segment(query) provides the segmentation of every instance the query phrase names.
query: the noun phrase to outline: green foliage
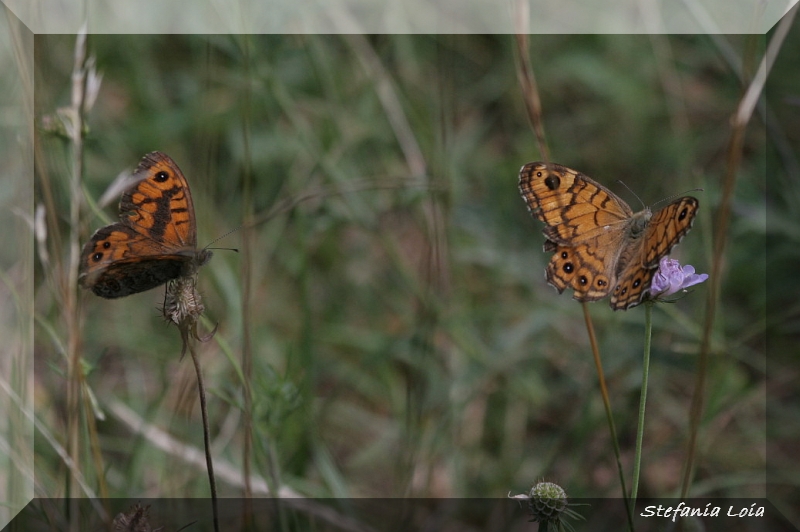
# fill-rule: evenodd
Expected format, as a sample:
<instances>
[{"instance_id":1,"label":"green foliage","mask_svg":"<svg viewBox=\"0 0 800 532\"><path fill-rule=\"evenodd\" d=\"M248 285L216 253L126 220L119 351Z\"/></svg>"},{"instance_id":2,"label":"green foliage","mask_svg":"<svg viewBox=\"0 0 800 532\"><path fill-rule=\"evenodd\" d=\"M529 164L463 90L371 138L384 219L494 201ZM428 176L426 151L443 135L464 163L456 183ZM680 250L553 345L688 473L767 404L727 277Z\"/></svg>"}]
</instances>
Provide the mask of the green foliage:
<instances>
[{"instance_id":1,"label":"green foliage","mask_svg":"<svg viewBox=\"0 0 800 532\"><path fill-rule=\"evenodd\" d=\"M329 496L441 496L502 497L543 477L559 482L574 497L620 495L618 482L580 306L545 285L541 225L530 217L517 191L517 173L523 163L539 159L518 84L511 36L134 36L96 35L88 41L104 80L89 120L84 181L88 196L97 199L116 175L152 149L167 152L191 182L202 246L238 227L251 211L256 221L249 242L237 231L214 243L248 252L217 251L199 277L210 326L220 323L215 341L198 346L204 364L216 458L239 465L243 459L241 355L246 322L253 354L253 473L306 494ZM707 273L710 263L713 215L724 170L730 119L741 95L741 83L710 37L531 36L531 58L542 98L544 124L554 161L580 170L609 186L638 210L640 201L615 180L621 180L648 205L698 187L701 210L693 230L676 250L682 260ZM723 437L726 452L701 463L700 478L707 481L740 473L740 482L715 484L708 495L740 497L763 494L763 459L741 460L764 442L764 433L747 427L763 421L764 347L763 296L763 194L766 153L764 121L756 117L746 140L713 346L720 372L711 375L712 400L701 433L702 456ZM202 448L191 362L178 360L180 334L160 321L161 289L109 302L84 293L83 357L94 369L86 378L102 409L119 401L184 443ZM687 436L688 414L707 288L704 284L674 305L657 307L641 497L676 495ZM204 496L206 475L168 456L110 414L98 427L112 496ZM624 456L632 456L643 338L641 308L614 314L603 301L592 306ZM72 37L37 36L37 119L69 103ZM64 356L40 327L37 337L37 414L54 433L64 432L59 412L65 402L63 379ZM82 228L69 228L65 141L41 133L37 140L44 156L40 178L52 182L61 230L82 230L83 239L104 222L87 212ZM37 301L40 318L65 335L61 309L39 269ZM37 461L46 495L62 494L59 460L39 445ZM243 312L243 260L250 260L250 307ZM220 481L222 495L237 495L241 488ZM734 38L730 44L742 53L749 40ZM104 210L115 218L114 202Z\"/></svg>"}]
</instances>

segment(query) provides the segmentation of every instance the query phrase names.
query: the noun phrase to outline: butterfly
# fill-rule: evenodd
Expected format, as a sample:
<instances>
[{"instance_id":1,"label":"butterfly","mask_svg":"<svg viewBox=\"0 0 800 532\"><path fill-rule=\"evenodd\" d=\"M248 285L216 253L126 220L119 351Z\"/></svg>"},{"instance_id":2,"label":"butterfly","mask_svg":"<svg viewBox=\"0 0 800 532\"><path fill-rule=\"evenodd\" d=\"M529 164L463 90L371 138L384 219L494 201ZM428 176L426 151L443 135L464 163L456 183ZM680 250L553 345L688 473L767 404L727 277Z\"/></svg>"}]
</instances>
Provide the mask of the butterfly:
<instances>
[{"instance_id":1,"label":"butterfly","mask_svg":"<svg viewBox=\"0 0 800 532\"><path fill-rule=\"evenodd\" d=\"M92 290L97 296L112 299L149 290L174 279L190 276L211 258L212 252L206 249L198 250L194 208L188 182L176 163L167 155L157 151L145 155L132 176L133 184L124 192L119 205L119 222L98 229L82 249L78 280L81 287Z\"/></svg>"},{"instance_id":2,"label":"butterfly","mask_svg":"<svg viewBox=\"0 0 800 532\"><path fill-rule=\"evenodd\" d=\"M561 293L567 286L574 290L573 298L579 301L595 301L610 295L610 307L615 310L625 310L640 304L647 294L660 259L668 254L690 229L698 209L698 200L692 197L681 197L654 213L648 207L636 213L620 198L607 188L579 172L560 165L533 161L520 168L519 190L532 215L546 224L544 251L554 253L546 269L546 280Z\"/></svg>"}]
</instances>

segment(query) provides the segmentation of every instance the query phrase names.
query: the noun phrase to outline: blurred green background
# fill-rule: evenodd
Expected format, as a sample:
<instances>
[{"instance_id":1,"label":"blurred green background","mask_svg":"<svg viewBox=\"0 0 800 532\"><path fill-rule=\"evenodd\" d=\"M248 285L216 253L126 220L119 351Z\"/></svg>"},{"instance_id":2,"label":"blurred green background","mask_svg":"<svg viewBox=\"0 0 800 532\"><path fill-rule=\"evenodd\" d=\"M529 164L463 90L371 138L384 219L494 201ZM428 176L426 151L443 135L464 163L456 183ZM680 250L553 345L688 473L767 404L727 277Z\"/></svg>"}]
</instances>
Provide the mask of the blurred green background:
<instances>
[{"instance_id":1,"label":"blurred green background","mask_svg":"<svg viewBox=\"0 0 800 532\"><path fill-rule=\"evenodd\" d=\"M249 243L238 230L213 244L241 249L239 253L218 250L198 278L210 325L220 324L214 341L199 345L208 389L215 458L242 474L242 383L237 371L246 323L252 339L254 412L253 474L310 496L498 497L527 491L536 480L556 481L573 497L618 497L621 491L580 305L545 284L542 225L530 216L516 188L520 165L540 158L519 89L513 36L152 36L92 35L87 46L104 78L88 120L84 183L87 196L97 200L120 171L133 168L147 151L162 150L176 161L191 183L201 247L237 228L251 209L256 222ZM547 35L530 37L530 56L542 98L543 120L553 161L582 171L614 190L636 210L648 205L694 189L701 206L694 228L672 255L708 273L711 259L713 218L724 174L731 117L764 49L765 37ZM192 361L179 359L181 335L159 317L163 288L109 302L83 291L82 349L89 385L102 418L97 423L105 470L94 472L85 436L85 475L105 477L113 497L207 497L206 473L161 450L119 418L121 404L189 446L203 450ZM767 137L764 115L757 113L747 131L730 226L692 496L765 496L766 189ZM656 306L640 496L677 496L685 458L689 410L707 291L706 283L676 303ZM628 479L633 455L644 335L642 307L614 314L605 301L591 304ZM57 435L65 433L64 315L52 288L61 272L45 272L37 264L36 416ZM69 145L41 128L37 133L38 190L45 179L55 194L57 211L48 213L65 235L78 229L83 243L96 228L116 218L117 195L98 215L87 207L80 228L69 226ZM36 36L36 123L69 102L74 36ZM36 437L37 494L63 496L65 470L51 445ZM799 38L794 30L773 73L777 83L797 75L781 60L796 58ZM243 313L243 260L250 254L252 308ZM796 87L787 82L770 111L779 113ZM222 496L242 494L235 482L219 480ZM50 239L49 252L65 259L69 250ZM798 128L772 122L787 135L797 135ZM798 469L778 453L776 467Z\"/></svg>"}]
</instances>

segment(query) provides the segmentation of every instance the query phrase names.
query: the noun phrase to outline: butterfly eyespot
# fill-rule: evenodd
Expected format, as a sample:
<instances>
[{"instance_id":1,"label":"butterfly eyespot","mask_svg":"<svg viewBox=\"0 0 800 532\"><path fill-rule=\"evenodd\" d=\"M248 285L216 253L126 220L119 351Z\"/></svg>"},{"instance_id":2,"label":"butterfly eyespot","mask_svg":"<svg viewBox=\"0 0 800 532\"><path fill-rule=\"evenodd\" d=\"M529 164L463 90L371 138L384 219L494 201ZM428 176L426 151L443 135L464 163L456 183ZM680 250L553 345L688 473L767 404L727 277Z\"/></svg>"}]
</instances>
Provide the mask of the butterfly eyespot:
<instances>
[{"instance_id":1,"label":"butterfly eyespot","mask_svg":"<svg viewBox=\"0 0 800 532\"><path fill-rule=\"evenodd\" d=\"M586 276L580 276L579 281L580 284L582 285L586 285L588 282L588 280Z\"/></svg>"},{"instance_id":2,"label":"butterfly eyespot","mask_svg":"<svg viewBox=\"0 0 800 532\"><path fill-rule=\"evenodd\" d=\"M627 287L623 289L620 293L621 296L624 296L627 292Z\"/></svg>"},{"instance_id":3,"label":"butterfly eyespot","mask_svg":"<svg viewBox=\"0 0 800 532\"><path fill-rule=\"evenodd\" d=\"M546 186L551 190L556 190L560 185L560 179L557 175L551 175L544 179L544 181Z\"/></svg>"},{"instance_id":4,"label":"butterfly eyespot","mask_svg":"<svg viewBox=\"0 0 800 532\"><path fill-rule=\"evenodd\" d=\"M573 264L570 262L568 262L564 264L562 268L564 272L569 274L573 272L574 270Z\"/></svg>"},{"instance_id":5,"label":"butterfly eyespot","mask_svg":"<svg viewBox=\"0 0 800 532\"><path fill-rule=\"evenodd\" d=\"M160 171L155 175L154 179L158 182L164 182L168 180L169 178L169 174L165 171Z\"/></svg>"},{"instance_id":6,"label":"butterfly eyespot","mask_svg":"<svg viewBox=\"0 0 800 532\"><path fill-rule=\"evenodd\" d=\"M108 241L104 241L102 245L104 249L109 249L111 247L111 243Z\"/></svg>"},{"instance_id":7,"label":"butterfly eyespot","mask_svg":"<svg viewBox=\"0 0 800 532\"><path fill-rule=\"evenodd\" d=\"M536 174L537 177L541 178L543 175L544 174L540 171L537 171Z\"/></svg>"},{"instance_id":8,"label":"butterfly eyespot","mask_svg":"<svg viewBox=\"0 0 800 532\"><path fill-rule=\"evenodd\" d=\"M680 221L681 221L687 216L688 212L688 208L685 207L680 213L678 219Z\"/></svg>"},{"instance_id":9,"label":"butterfly eyespot","mask_svg":"<svg viewBox=\"0 0 800 532\"><path fill-rule=\"evenodd\" d=\"M641 283L641 279L637 278L633 283L633 288L637 288L639 287Z\"/></svg>"},{"instance_id":10,"label":"butterfly eyespot","mask_svg":"<svg viewBox=\"0 0 800 532\"><path fill-rule=\"evenodd\" d=\"M595 284L599 287L603 287L607 285L607 282L602 279L598 279Z\"/></svg>"},{"instance_id":11,"label":"butterfly eyespot","mask_svg":"<svg viewBox=\"0 0 800 532\"><path fill-rule=\"evenodd\" d=\"M566 259L565 260L569 257L569 255L566 251L562 251L561 255L562 259Z\"/></svg>"},{"instance_id":12,"label":"butterfly eyespot","mask_svg":"<svg viewBox=\"0 0 800 532\"><path fill-rule=\"evenodd\" d=\"M92 255L92 260L96 262L101 260L103 256L103 254L98 252Z\"/></svg>"}]
</instances>

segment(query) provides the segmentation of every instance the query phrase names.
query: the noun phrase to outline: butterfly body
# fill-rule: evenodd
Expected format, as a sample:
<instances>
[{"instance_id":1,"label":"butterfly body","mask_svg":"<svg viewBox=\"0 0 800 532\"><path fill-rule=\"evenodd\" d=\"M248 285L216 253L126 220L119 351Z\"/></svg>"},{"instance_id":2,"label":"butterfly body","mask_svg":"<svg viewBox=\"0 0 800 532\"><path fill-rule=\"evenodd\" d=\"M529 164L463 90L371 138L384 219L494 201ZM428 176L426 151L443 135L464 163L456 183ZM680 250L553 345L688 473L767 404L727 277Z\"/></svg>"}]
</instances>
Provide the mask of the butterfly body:
<instances>
[{"instance_id":1,"label":"butterfly body","mask_svg":"<svg viewBox=\"0 0 800 532\"><path fill-rule=\"evenodd\" d=\"M560 292L569 287L574 289L573 297L580 301L595 301L611 295L610 305L614 310L627 309L639 304L646 295L660 259L670 251L690 229L698 207L697 199L690 197L680 198L654 213L648 207L636 213L620 198L607 188L581 173L559 165L534 162L523 166L520 172L520 191L531 213L547 225L543 230L546 239L544 251L554 253L546 269L546 280Z\"/></svg>"},{"instance_id":2,"label":"butterfly body","mask_svg":"<svg viewBox=\"0 0 800 532\"><path fill-rule=\"evenodd\" d=\"M133 183L122 196L119 207L120 221L97 230L83 248L80 261L79 284L84 288L90 289L97 295L108 299L122 297L154 288L170 280L191 274L210 259L211 251L197 249L196 223L191 195L186 178L172 159L160 152L152 152L143 158L133 175Z\"/></svg>"}]
</instances>

